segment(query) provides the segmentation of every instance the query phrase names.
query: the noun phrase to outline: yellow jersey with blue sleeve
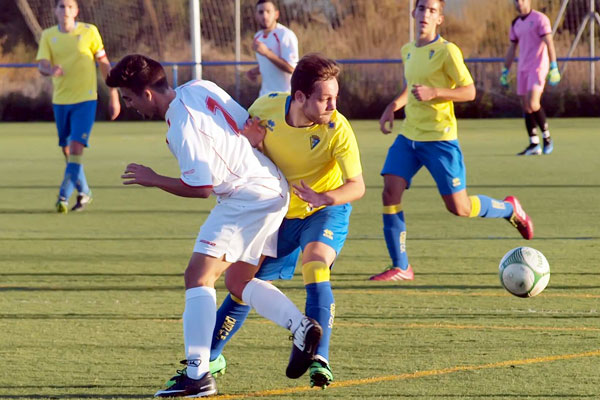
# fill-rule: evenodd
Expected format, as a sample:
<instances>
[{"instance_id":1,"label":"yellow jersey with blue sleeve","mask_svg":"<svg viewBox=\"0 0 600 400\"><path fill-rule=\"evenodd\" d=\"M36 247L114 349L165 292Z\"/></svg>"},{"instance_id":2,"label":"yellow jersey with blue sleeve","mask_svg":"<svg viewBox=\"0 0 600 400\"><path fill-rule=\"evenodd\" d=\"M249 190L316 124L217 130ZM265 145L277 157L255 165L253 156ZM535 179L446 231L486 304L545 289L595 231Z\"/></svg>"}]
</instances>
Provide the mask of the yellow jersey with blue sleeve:
<instances>
[{"instance_id":1,"label":"yellow jersey with blue sleeve","mask_svg":"<svg viewBox=\"0 0 600 400\"><path fill-rule=\"evenodd\" d=\"M449 88L462 87L472 84L473 80L466 66L460 49L454 44L438 36L434 41L421 47L417 47L415 41L402 46L402 58L404 65L405 78L408 90L408 99L405 109L406 116L402 129L402 135L412 140L419 141L445 141L457 139L457 124L452 101L435 99L430 101L418 101L410 91L413 85L421 85L436 88Z\"/></svg>"},{"instance_id":2,"label":"yellow jersey with blue sleeve","mask_svg":"<svg viewBox=\"0 0 600 400\"><path fill-rule=\"evenodd\" d=\"M39 44L38 52L36 57L37 61L44 59L49 60L52 65L60 65L64 75L52 78L53 86L53 96L52 103L57 104L73 104L97 99L97 77L95 60L105 55L103 43L98 30L95 25L77 22L73 30L69 32L61 32L58 26L54 26L43 31Z\"/></svg>"},{"instance_id":3,"label":"yellow jersey with blue sleeve","mask_svg":"<svg viewBox=\"0 0 600 400\"><path fill-rule=\"evenodd\" d=\"M305 218L324 207L311 209L308 204L293 193L292 184L300 185L301 179L315 191L319 193L336 189L342 185L345 179L357 177L362 173L359 150L354 133L348 121L342 114L335 110L328 124L317 124L307 127L293 127L287 124L286 117L291 99L290 93L271 93L257 99L249 109L250 116L260 118L267 130L264 142L264 152L281 170L290 184L291 196L289 208L286 219Z\"/></svg>"}]
</instances>

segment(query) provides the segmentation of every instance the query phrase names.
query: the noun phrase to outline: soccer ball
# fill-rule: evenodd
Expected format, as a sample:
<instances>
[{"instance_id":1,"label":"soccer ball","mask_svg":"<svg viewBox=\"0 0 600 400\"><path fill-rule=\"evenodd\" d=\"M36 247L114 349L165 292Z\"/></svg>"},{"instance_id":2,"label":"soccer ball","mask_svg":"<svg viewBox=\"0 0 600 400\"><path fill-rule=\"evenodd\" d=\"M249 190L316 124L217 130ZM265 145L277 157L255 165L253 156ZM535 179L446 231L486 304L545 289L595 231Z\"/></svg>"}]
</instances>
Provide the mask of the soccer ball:
<instances>
[{"instance_id":1,"label":"soccer ball","mask_svg":"<svg viewBox=\"0 0 600 400\"><path fill-rule=\"evenodd\" d=\"M517 247L506 253L500 262L499 267L499 277L502 285L507 291L516 296L521 297L532 297L537 295L543 291L548 284L550 277L550 269L549 264L545 256L538 250L528 247Z\"/></svg>"}]
</instances>

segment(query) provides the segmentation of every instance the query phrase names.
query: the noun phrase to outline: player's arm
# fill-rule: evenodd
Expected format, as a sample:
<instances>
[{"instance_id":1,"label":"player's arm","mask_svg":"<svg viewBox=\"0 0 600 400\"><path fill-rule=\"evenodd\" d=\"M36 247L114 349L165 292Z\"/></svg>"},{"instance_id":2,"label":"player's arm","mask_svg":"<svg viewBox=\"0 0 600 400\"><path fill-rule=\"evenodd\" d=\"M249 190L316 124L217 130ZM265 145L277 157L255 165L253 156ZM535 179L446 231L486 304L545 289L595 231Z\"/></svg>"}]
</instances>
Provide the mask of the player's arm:
<instances>
[{"instance_id":1,"label":"player's arm","mask_svg":"<svg viewBox=\"0 0 600 400\"><path fill-rule=\"evenodd\" d=\"M270 61L278 68L283 71L288 73L292 73L294 71L294 67L291 65L284 59L280 57L269 49L265 44L257 39L255 39L253 43L253 49L258 53L266 57Z\"/></svg>"},{"instance_id":2,"label":"player's arm","mask_svg":"<svg viewBox=\"0 0 600 400\"><path fill-rule=\"evenodd\" d=\"M505 88L509 88L508 77L510 68L514 60L516 52L517 43L512 40L505 56L504 64L500 78L501 85Z\"/></svg>"},{"instance_id":3,"label":"player's arm","mask_svg":"<svg viewBox=\"0 0 600 400\"><path fill-rule=\"evenodd\" d=\"M388 134L392 132L393 126L394 116L394 112L402 108L406 105L408 98L408 89L406 86L405 89L391 102L387 106L381 116L379 121L380 125L380 129L384 134Z\"/></svg>"},{"instance_id":4,"label":"player's arm","mask_svg":"<svg viewBox=\"0 0 600 400\"><path fill-rule=\"evenodd\" d=\"M514 60L516 53L517 43L512 41L511 41L508 49L505 56L504 61L504 68L508 69L509 70Z\"/></svg>"},{"instance_id":5,"label":"player's arm","mask_svg":"<svg viewBox=\"0 0 600 400\"><path fill-rule=\"evenodd\" d=\"M181 179L169 177L158 174L150 168L140 164L130 163L126 168L124 172L121 176L124 185L130 185L135 184L147 187L156 187L170 193L181 197L196 198L208 198L212 192L212 186L193 187L185 184Z\"/></svg>"},{"instance_id":6,"label":"player's arm","mask_svg":"<svg viewBox=\"0 0 600 400\"><path fill-rule=\"evenodd\" d=\"M549 81L549 84L553 86L558 84L560 80L560 73L558 68L556 52L551 32L542 37L543 42L545 43L548 49L548 54L550 61L550 69L548 77Z\"/></svg>"},{"instance_id":7,"label":"player's arm","mask_svg":"<svg viewBox=\"0 0 600 400\"><path fill-rule=\"evenodd\" d=\"M53 66L49 60L45 59L42 59L38 61L38 69L41 74L45 76L55 77L64 75L63 74L63 70L59 65Z\"/></svg>"},{"instance_id":8,"label":"player's arm","mask_svg":"<svg viewBox=\"0 0 600 400\"><path fill-rule=\"evenodd\" d=\"M459 102L465 102L475 100L476 90L474 85L472 82L471 84L453 88L434 88L421 85L413 85L411 92L419 101L424 101L437 100Z\"/></svg>"},{"instance_id":9,"label":"player's arm","mask_svg":"<svg viewBox=\"0 0 600 400\"><path fill-rule=\"evenodd\" d=\"M313 190L301 180L300 185L293 185L294 193L301 199L309 204L309 206L314 208L322 206L328 206L344 204L350 202L360 199L365 194L365 186L362 174L355 177L345 179L344 184L334 190L318 193Z\"/></svg>"},{"instance_id":10,"label":"player's arm","mask_svg":"<svg viewBox=\"0 0 600 400\"><path fill-rule=\"evenodd\" d=\"M116 119L120 113L121 108L119 98L119 91L115 88L109 88L109 116L111 120ZM110 62L103 49L97 58L98 66L100 70L103 80L105 82L111 68Z\"/></svg>"}]
</instances>

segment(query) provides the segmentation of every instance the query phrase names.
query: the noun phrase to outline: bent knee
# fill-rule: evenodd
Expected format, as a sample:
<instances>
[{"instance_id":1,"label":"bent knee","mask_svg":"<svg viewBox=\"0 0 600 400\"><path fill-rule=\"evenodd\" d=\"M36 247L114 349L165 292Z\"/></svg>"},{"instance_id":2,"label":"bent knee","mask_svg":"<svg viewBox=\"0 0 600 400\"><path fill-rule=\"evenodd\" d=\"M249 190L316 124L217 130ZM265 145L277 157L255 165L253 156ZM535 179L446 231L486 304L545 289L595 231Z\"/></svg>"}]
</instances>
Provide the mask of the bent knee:
<instances>
[{"instance_id":1,"label":"bent knee","mask_svg":"<svg viewBox=\"0 0 600 400\"><path fill-rule=\"evenodd\" d=\"M471 208L470 205L465 204L461 204L457 205L458 204L454 204L450 205L446 205L447 210L451 213L457 216L462 217L469 217L471 212Z\"/></svg>"}]
</instances>

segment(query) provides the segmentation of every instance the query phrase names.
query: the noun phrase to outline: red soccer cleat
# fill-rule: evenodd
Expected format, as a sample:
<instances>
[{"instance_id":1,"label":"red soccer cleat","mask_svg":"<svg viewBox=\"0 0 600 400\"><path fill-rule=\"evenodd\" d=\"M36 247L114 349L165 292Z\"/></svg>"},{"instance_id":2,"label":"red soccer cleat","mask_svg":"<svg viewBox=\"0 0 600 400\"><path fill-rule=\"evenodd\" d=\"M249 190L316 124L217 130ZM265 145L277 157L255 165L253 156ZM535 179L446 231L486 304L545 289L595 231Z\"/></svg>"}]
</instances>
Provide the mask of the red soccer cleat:
<instances>
[{"instance_id":1,"label":"red soccer cleat","mask_svg":"<svg viewBox=\"0 0 600 400\"><path fill-rule=\"evenodd\" d=\"M414 272L410 264L407 269L403 270L397 267L392 266L387 268L384 272L371 276L368 280L381 281L410 281L414 280Z\"/></svg>"},{"instance_id":2,"label":"red soccer cleat","mask_svg":"<svg viewBox=\"0 0 600 400\"><path fill-rule=\"evenodd\" d=\"M513 214L508 220L520 233L524 239L529 240L533 239L534 233L534 225L530 217L526 214L517 198L513 196L508 196L503 200L513 205Z\"/></svg>"}]
</instances>

